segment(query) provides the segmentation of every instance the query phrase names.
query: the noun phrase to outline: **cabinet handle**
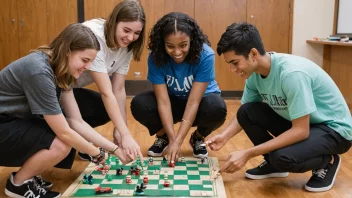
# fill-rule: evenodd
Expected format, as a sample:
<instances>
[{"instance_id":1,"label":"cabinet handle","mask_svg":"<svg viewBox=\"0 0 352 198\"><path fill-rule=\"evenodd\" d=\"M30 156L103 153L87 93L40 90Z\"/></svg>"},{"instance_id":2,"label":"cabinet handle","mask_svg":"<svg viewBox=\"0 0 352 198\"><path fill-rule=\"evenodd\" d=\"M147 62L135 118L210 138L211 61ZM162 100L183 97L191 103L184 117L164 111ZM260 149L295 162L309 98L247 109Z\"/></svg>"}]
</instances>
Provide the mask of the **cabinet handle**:
<instances>
[{"instance_id":1,"label":"cabinet handle","mask_svg":"<svg viewBox=\"0 0 352 198\"><path fill-rule=\"evenodd\" d=\"M12 21L13 24L15 21L14 17L11 21Z\"/></svg>"},{"instance_id":2,"label":"cabinet handle","mask_svg":"<svg viewBox=\"0 0 352 198\"><path fill-rule=\"evenodd\" d=\"M253 19L254 17L254 15L251 15L250 18Z\"/></svg>"},{"instance_id":3,"label":"cabinet handle","mask_svg":"<svg viewBox=\"0 0 352 198\"><path fill-rule=\"evenodd\" d=\"M25 26L24 25L24 21L25 20L21 19L20 24L21 27Z\"/></svg>"}]
</instances>

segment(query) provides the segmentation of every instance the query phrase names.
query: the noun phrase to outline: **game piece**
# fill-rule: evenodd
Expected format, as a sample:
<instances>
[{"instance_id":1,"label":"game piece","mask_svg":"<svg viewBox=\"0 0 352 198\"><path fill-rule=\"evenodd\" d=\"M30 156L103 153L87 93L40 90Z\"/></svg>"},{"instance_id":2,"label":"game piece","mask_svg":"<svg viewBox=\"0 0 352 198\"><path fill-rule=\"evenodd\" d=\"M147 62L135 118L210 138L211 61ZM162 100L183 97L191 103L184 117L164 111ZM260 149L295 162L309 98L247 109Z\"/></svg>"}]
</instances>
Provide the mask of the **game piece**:
<instances>
[{"instance_id":1,"label":"game piece","mask_svg":"<svg viewBox=\"0 0 352 198\"><path fill-rule=\"evenodd\" d=\"M159 171L158 170L154 170L153 173L154 175L158 175L159 173Z\"/></svg>"},{"instance_id":2,"label":"game piece","mask_svg":"<svg viewBox=\"0 0 352 198\"><path fill-rule=\"evenodd\" d=\"M144 193L143 188L142 188L138 185L137 184L135 193L138 195L143 195Z\"/></svg>"},{"instance_id":3,"label":"game piece","mask_svg":"<svg viewBox=\"0 0 352 198\"><path fill-rule=\"evenodd\" d=\"M90 174L88 177L88 184L92 185L93 183L93 176Z\"/></svg>"},{"instance_id":4,"label":"game piece","mask_svg":"<svg viewBox=\"0 0 352 198\"><path fill-rule=\"evenodd\" d=\"M116 170L116 175L122 175L123 168L122 167L117 169Z\"/></svg>"},{"instance_id":5,"label":"game piece","mask_svg":"<svg viewBox=\"0 0 352 198\"><path fill-rule=\"evenodd\" d=\"M98 194L112 193L112 191L113 193L112 188L108 187L98 187L96 188L95 189L95 193Z\"/></svg>"},{"instance_id":6,"label":"game piece","mask_svg":"<svg viewBox=\"0 0 352 198\"><path fill-rule=\"evenodd\" d=\"M88 175L86 174L84 174L83 179L83 184L88 184Z\"/></svg>"},{"instance_id":7,"label":"game piece","mask_svg":"<svg viewBox=\"0 0 352 198\"><path fill-rule=\"evenodd\" d=\"M143 181L144 184L147 184L148 182L148 176L144 176Z\"/></svg>"},{"instance_id":8,"label":"game piece","mask_svg":"<svg viewBox=\"0 0 352 198\"><path fill-rule=\"evenodd\" d=\"M201 163L204 164L205 162L205 158L201 158Z\"/></svg>"},{"instance_id":9,"label":"game piece","mask_svg":"<svg viewBox=\"0 0 352 198\"><path fill-rule=\"evenodd\" d=\"M168 175L166 171L165 170L164 179L165 180L169 179L168 178Z\"/></svg>"},{"instance_id":10,"label":"game piece","mask_svg":"<svg viewBox=\"0 0 352 198\"><path fill-rule=\"evenodd\" d=\"M181 159L181 162L185 163L183 162L185 162L185 158L183 156Z\"/></svg>"},{"instance_id":11,"label":"game piece","mask_svg":"<svg viewBox=\"0 0 352 198\"><path fill-rule=\"evenodd\" d=\"M107 176L107 180L110 181L112 181L112 175L108 174Z\"/></svg>"},{"instance_id":12,"label":"game piece","mask_svg":"<svg viewBox=\"0 0 352 198\"><path fill-rule=\"evenodd\" d=\"M142 189L146 189L147 185L143 183L142 182L140 186L141 188Z\"/></svg>"},{"instance_id":13,"label":"game piece","mask_svg":"<svg viewBox=\"0 0 352 198\"><path fill-rule=\"evenodd\" d=\"M164 183L164 187L169 187L170 186L170 182L167 180L165 180Z\"/></svg>"},{"instance_id":14,"label":"game piece","mask_svg":"<svg viewBox=\"0 0 352 198\"><path fill-rule=\"evenodd\" d=\"M126 182L127 184L131 184L132 183L131 176L127 175L129 176L126 176Z\"/></svg>"},{"instance_id":15,"label":"game piece","mask_svg":"<svg viewBox=\"0 0 352 198\"><path fill-rule=\"evenodd\" d=\"M149 165L153 165L153 158L151 156L149 159L149 163L148 161Z\"/></svg>"},{"instance_id":16,"label":"game piece","mask_svg":"<svg viewBox=\"0 0 352 198\"><path fill-rule=\"evenodd\" d=\"M175 166L175 162L173 161L172 160L170 164L169 162L169 167L174 167Z\"/></svg>"}]
</instances>

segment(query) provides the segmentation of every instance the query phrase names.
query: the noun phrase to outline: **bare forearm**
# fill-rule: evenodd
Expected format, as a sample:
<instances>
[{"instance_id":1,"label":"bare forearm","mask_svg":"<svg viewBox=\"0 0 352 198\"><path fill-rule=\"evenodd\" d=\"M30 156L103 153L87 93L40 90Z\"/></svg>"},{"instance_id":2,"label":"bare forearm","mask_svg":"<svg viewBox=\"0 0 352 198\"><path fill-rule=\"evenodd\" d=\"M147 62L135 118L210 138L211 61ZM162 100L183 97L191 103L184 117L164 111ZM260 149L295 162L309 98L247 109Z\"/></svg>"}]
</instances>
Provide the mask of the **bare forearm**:
<instances>
[{"instance_id":1,"label":"bare forearm","mask_svg":"<svg viewBox=\"0 0 352 198\"><path fill-rule=\"evenodd\" d=\"M228 126L225 129L221 134L227 139L225 140L228 140L237 134L242 130L242 127L239 125L236 115L235 115Z\"/></svg>"},{"instance_id":2,"label":"bare forearm","mask_svg":"<svg viewBox=\"0 0 352 198\"><path fill-rule=\"evenodd\" d=\"M185 118L185 121L182 121L176 137L175 140L181 143L182 143L187 134L189 130L192 126L193 121L194 122L196 115L198 111L199 104L187 104L185 110L183 117L184 120Z\"/></svg>"},{"instance_id":3,"label":"bare forearm","mask_svg":"<svg viewBox=\"0 0 352 198\"><path fill-rule=\"evenodd\" d=\"M119 106L121 115L126 124L127 124L126 107L126 93L124 88L123 90L114 92L114 94Z\"/></svg>"},{"instance_id":4,"label":"bare forearm","mask_svg":"<svg viewBox=\"0 0 352 198\"><path fill-rule=\"evenodd\" d=\"M307 133L309 136L309 133L297 130L293 128L292 128L273 139L269 141L248 149L248 153L249 152L251 157L253 157L265 154L281 148L287 147L288 146L299 142L304 140L308 138Z\"/></svg>"},{"instance_id":5,"label":"bare forearm","mask_svg":"<svg viewBox=\"0 0 352 198\"><path fill-rule=\"evenodd\" d=\"M108 151L111 151L115 145L111 142L102 136L98 133L88 124L84 121L82 120L80 121L72 119L67 119L68 123L69 123L70 127L78 133L84 138L88 141L91 142L97 146L102 148Z\"/></svg>"},{"instance_id":6,"label":"bare forearm","mask_svg":"<svg viewBox=\"0 0 352 198\"><path fill-rule=\"evenodd\" d=\"M110 118L114 125L121 134L125 134L129 133L129 131L126 125L126 116L124 116L121 114L121 110L117 101L114 94L102 94L102 99L105 106L105 108ZM124 111L126 111L124 107Z\"/></svg>"}]
</instances>

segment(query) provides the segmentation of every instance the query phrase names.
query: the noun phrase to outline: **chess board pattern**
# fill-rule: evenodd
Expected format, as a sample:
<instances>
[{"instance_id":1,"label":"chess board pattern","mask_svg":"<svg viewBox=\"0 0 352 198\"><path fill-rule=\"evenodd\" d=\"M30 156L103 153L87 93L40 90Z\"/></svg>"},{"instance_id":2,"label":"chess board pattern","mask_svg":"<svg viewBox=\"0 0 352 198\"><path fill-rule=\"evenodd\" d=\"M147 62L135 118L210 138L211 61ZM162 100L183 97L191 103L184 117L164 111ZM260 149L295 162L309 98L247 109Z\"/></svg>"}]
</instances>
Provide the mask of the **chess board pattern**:
<instances>
[{"instance_id":1,"label":"chess board pattern","mask_svg":"<svg viewBox=\"0 0 352 198\"><path fill-rule=\"evenodd\" d=\"M91 163L77 179L66 191L62 196L75 197L128 197L132 196L139 197L217 197L222 198L226 197L223 182L221 176L214 180L212 175L214 170L218 170L218 162L216 158L207 158L203 165L200 159L194 158L185 158L185 162L181 162L181 158L175 165L175 167L168 167L167 162L164 162L161 157L153 158L154 162L153 165L148 165L148 158L143 159L145 163L139 176L131 175L130 172L130 168L136 166L136 162L131 163L124 165L116 159L113 155L110 159L111 168L106 175L102 175L102 173L96 170L96 165ZM149 181L143 195L138 195L135 193L136 185L141 184L145 173L147 173ZM100 186L101 187L111 187L114 191L109 194L95 194L95 188ZM92 174L93 178L93 185L85 184L82 182L84 174ZM170 187L164 187L164 175L167 174L167 178L170 183ZM128 174L132 179L132 184L127 184L125 179ZM116 169L122 167L123 169L122 175L116 175ZM107 180L108 175L112 176L112 181Z\"/></svg>"}]
</instances>

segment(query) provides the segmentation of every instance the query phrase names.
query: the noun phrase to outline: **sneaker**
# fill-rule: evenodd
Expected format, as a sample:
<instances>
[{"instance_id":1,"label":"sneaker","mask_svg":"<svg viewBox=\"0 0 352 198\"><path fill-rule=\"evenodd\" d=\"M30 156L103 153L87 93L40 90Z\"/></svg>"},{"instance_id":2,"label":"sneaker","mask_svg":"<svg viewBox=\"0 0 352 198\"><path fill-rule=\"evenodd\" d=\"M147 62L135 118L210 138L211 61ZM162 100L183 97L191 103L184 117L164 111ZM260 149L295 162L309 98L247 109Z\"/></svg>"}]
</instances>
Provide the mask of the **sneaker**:
<instances>
[{"instance_id":1,"label":"sneaker","mask_svg":"<svg viewBox=\"0 0 352 198\"><path fill-rule=\"evenodd\" d=\"M42 180L44 179L40 176L42 175L36 175L38 176L34 176L33 179L42 187L46 189L50 189L53 185L53 183L48 181Z\"/></svg>"},{"instance_id":2,"label":"sneaker","mask_svg":"<svg viewBox=\"0 0 352 198\"><path fill-rule=\"evenodd\" d=\"M87 154L86 153L78 152L78 155L81 160L87 161L91 161L91 157Z\"/></svg>"},{"instance_id":3,"label":"sneaker","mask_svg":"<svg viewBox=\"0 0 352 198\"><path fill-rule=\"evenodd\" d=\"M333 185L341 163L340 155L334 155L334 160L333 164L328 164L324 169L314 170L312 172L312 176L306 184L304 188L308 191L315 192L321 192L326 191L331 189Z\"/></svg>"},{"instance_id":4,"label":"sneaker","mask_svg":"<svg viewBox=\"0 0 352 198\"><path fill-rule=\"evenodd\" d=\"M254 179L257 180L261 179L272 178L276 177L278 178L285 177L286 177L290 174L287 172L280 172L269 163L266 161L264 161L257 167L246 171L245 176L250 179Z\"/></svg>"},{"instance_id":5,"label":"sneaker","mask_svg":"<svg viewBox=\"0 0 352 198\"><path fill-rule=\"evenodd\" d=\"M189 142L193 150L193 156L199 158L204 158L208 156L208 152L205 146L203 146L204 142L204 137L197 137L195 133L195 131L191 136Z\"/></svg>"},{"instance_id":6,"label":"sneaker","mask_svg":"<svg viewBox=\"0 0 352 198\"><path fill-rule=\"evenodd\" d=\"M61 196L61 194L53 191L47 190L40 186L33 178L26 181L21 185L14 185L13 182L13 176L14 174L12 173L7 181L5 190L5 194L10 197L19 198L25 197L28 198L57 198Z\"/></svg>"},{"instance_id":7,"label":"sneaker","mask_svg":"<svg viewBox=\"0 0 352 198\"><path fill-rule=\"evenodd\" d=\"M154 143L148 150L148 155L150 156L157 157L162 156L163 151L166 149L169 143L168 138L166 134L162 135L164 136L156 136L156 139Z\"/></svg>"}]
</instances>

